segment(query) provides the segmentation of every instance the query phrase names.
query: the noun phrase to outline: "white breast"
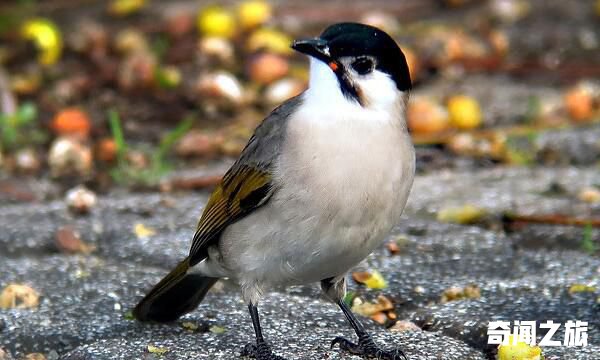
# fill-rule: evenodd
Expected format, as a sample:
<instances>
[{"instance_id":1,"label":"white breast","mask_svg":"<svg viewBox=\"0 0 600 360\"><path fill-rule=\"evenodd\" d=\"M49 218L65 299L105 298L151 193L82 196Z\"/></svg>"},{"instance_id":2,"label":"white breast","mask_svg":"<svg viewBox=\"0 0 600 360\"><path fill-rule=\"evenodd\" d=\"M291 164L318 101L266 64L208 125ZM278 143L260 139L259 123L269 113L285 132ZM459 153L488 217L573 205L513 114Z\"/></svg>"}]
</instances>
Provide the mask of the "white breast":
<instances>
[{"instance_id":1,"label":"white breast","mask_svg":"<svg viewBox=\"0 0 600 360\"><path fill-rule=\"evenodd\" d=\"M398 119L390 118L394 114L372 112L365 110L351 113L329 112L326 117L311 117L308 108L306 113L301 112L290 122L285 150L278 167L277 178L295 180L278 193L276 201L282 204L282 211L288 216L284 220L292 229L303 236L294 243L294 252L309 247L311 256L295 262L300 275L294 274L302 280L314 281L341 274L359 262L378 246L393 226L398 223L412 184L414 173L414 150ZM301 212L287 212L283 208L292 205Z\"/></svg>"},{"instance_id":2,"label":"white breast","mask_svg":"<svg viewBox=\"0 0 600 360\"><path fill-rule=\"evenodd\" d=\"M229 226L222 235L220 249L227 274L220 274L237 278L241 286L246 300L257 301L263 291L269 287L279 285L304 284L343 274L367 256L375 247L379 246L392 227L398 223L412 184L414 173L414 149L405 128L403 116L405 99L398 98L393 109L382 107L365 108L349 102L342 95L328 94L329 98L322 97L318 86L315 91L308 90L299 111L289 119L284 147L275 167L273 179L278 188L268 203L248 216Z\"/></svg>"}]
</instances>

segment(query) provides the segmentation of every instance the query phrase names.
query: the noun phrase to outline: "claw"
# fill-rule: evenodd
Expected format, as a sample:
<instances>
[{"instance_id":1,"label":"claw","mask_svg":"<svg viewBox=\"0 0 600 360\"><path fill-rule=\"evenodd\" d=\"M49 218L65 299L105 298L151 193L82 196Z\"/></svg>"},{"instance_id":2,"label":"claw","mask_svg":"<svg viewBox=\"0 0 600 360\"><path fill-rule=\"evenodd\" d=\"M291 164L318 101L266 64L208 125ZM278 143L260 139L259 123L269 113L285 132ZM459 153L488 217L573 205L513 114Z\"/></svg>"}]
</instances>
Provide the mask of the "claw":
<instances>
[{"instance_id":1,"label":"claw","mask_svg":"<svg viewBox=\"0 0 600 360\"><path fill-rule=\"evenodd\" d=\"M332 340L330 348L333 349L337 343L338 346L339 344L340 349L344 351L350 352L351 354L358 355L362 354L360 347L356 344L342 337L337 337L333 340Z\"/></svg>"},{"instance_id":2,"label":"claw","mask_svg":"<svg viewBox=\"0 0 600 360\"><path fill-rule=\"evenodd\" d=\"M265 343L260 343L257 345L249 343L242 349L241 356L252 357L258 360L287 360L280 356L273 354L269 346Z\"/></svg>"},{"instance_id":3,"label":"claw","mask_svg":"<svg viewBox=\"0 0 600 360\"><path fill-rule=\"evenodd\" d=\"M335 337L331 343L331 350L336 346L334 345L339 345L340 349L354 355L358 355L368 359L387 360L408 360L404 353L399 349L391 351L387 351L379 348L370 337L365 337L360 339L358 344L357 344L342 337Z\"/></svg>"},{"instance_id":4,"label":"claw","mask_svg":"<svg viewBox=\"0 0 600 360\"><path fill-rule=\"evenodd\" d=\"M249 343L245 345L241 352L241 356L252 357L254 357L257 351L257 348L255 344Z\"/></svg>"}]
</instances>

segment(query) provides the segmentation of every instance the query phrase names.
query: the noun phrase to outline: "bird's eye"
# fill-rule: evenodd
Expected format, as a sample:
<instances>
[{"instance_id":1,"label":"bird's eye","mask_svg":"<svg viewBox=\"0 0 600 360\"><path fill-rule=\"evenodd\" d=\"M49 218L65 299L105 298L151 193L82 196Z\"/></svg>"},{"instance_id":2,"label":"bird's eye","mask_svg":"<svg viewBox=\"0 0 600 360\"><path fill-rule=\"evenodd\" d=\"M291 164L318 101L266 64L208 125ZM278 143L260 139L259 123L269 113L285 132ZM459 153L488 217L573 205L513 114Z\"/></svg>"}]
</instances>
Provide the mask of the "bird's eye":
<instances>
[{"instance_id":1,"label":"bird's eye","mask_svg":"<svg viewBox=\"0 0 600 360\"><path fill-rule=\"evenodd\" d=\"M365 57L361 57L354 61L351 65L354 70L359 74L361 75L365 75L369 73L373 70L373 63L370 59Z\"/></svg>"}]
</instances>

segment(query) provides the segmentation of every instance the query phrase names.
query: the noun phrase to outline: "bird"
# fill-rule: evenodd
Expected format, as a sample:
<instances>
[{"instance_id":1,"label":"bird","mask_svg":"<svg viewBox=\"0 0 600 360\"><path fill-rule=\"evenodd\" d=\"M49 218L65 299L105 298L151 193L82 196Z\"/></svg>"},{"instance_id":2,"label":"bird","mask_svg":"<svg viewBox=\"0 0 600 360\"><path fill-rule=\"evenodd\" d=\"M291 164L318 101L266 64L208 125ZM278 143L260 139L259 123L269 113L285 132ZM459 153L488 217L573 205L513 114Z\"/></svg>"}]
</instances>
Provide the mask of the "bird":
<instances>
[{"instance_id":1,"label":"bird","mask_svg":"<svg viewBox=\"0 0 600 360\"><path fill-rule=\"evenodd\" d=\"M292 41L291 47L310 58L308 86L304 92L284 102L270 113L257 128L238 158L212 192L197 225L188 256L150 290L134 309L133 314L139 321L170 322L195 309L213 285L221 278L229 278L239 284L241 295L248 307L256 339L244 347L240 354L262 360L286 360L275 352L264 338L258 312L259 301L271 290L288 286L319 283L326 299L338 305L357 335L357 342L337 336L330 346L366 359L407 359L400 348L387 350L380 347L344 301L347 273L383 243L394 225L398 224L412 186L415 170L415 152L406 123L406 111L412 83L404 54L392 37L382 30L366 24L344 22L330 25L317 37Z\"/></svg>"}]
</instances>

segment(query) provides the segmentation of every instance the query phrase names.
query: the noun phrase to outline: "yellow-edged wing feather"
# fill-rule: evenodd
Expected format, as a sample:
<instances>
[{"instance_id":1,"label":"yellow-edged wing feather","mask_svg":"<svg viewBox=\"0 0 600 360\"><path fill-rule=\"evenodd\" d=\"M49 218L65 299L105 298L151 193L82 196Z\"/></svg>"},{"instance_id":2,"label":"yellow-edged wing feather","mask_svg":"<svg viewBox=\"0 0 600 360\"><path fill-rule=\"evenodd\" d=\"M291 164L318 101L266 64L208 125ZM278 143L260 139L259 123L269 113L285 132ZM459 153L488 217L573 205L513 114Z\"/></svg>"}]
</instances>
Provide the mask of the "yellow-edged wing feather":
<instances>
[{"instance_id":1,"label":"yellow-edged wing feather","mask_svg":"<svg viewBox=\"0 0 600 360\"><path fill-rule=\"evenodd\" d=\"M225 175L222 181L213 192L199 221L193 240L189 256L182 261L143 298L134 310L134 314L139 320L171 321L194 309L217 279L188 273L189 268L208 256L207 250L209 246L216 244L226 227L266 203L275 191L277 187L272 178L272 169L283 145L286 124L291 115L301 103L301 95L287 101L272 112L257 128L239 158Z\"/></svg>"},{"instance_id":2,"label":"yellow-edged wing feather","mask_svg":"<svg viewBox=\"0 0 600 360\"><path fill-rule=\"evenodd\" d=\"M207 257L207 248L218 241L220 235L227 226L245 216L266 203L278 186L273 181L271 172L283 144L287 121L301 103L301 95L288 100L273 111L257 128L236 162L225 175L220 185L214 190L200 219L192 244L189 257L191 267Z\"/></svg>"},{"instance_id":3,"label":"yellow-edged wing feather","mask_svg":"<svg viewBox=\"0 0 600 360\"><path fill-rule=\"evenodd\" d=\"M194 236L190 253L190 258L192 266L207 256L206 247L214 242L226 226L239 219L266 202L272 190L270 173L257 167L246 165L231 169L226 175L221 183L213 192L201 217Z\"/></svg>"}]
</instances>

